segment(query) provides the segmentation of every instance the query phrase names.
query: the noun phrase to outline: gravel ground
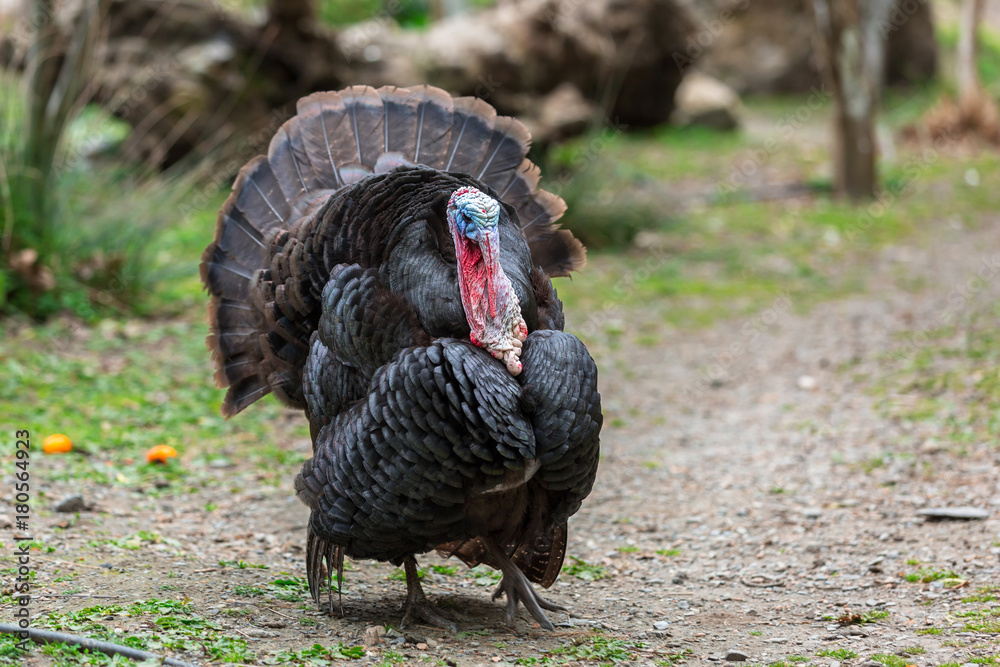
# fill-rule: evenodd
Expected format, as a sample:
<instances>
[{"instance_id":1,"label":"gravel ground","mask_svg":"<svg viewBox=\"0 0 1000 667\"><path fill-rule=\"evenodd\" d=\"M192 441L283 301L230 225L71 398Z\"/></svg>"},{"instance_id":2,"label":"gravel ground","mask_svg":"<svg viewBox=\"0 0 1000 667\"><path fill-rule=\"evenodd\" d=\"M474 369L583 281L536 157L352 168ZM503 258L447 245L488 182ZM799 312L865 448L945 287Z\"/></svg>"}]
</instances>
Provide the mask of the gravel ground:
<instances>
[{"instance_id":1,"label":"gravel ground","mask_svg":"<svg viewBox=\"0 0 1000 667\"><path fill-rule=\"evenodd\" d=\"M953 305L947 296L974 275L981 259L1000 252L1000 217L976 232L944 228L926 246L886 249L865 293L800 312L800 305L778 299L772 311L698 332L666 332L655 346L633 343L629 332L593 342L607 413L603 458L595 491L571 524L569 552L606 575L591 582L565 573L548 595L573 611L556 615L557 631L549 634L521 620L513 631L503 625L503 603L490 601L491 577L468 577L465 569L429 573L424 583L428 595L463 631L458 637L422 626L373 641L357 664L501 664L581 660L603 640L618 640L633 664L703 664L741 658L756 665L800 661L820 665L861 665L879 653L885 665L1000 662L1000 634L967 630L970 609L996 620L997 601L961 602L983 587L1000 584L1000 448L988 441L959 452L934 437L933 425L888 419L876 409L870 381L883 371L885 354L901 348L901 334L919 328ZM306 509L291 496L292 465L283 487L260 484L253 469L218 468L222 489L150 498L134 488L88 487L83 496L96 507L64 531L54 529L71 514L44 515L42 537L59 548L38 558L39 584L32 611L37 614L152 598L191 599L194 610L245 641L257 655L335 641L364 646L366 628L399 623L405 587L387 564L353 563L347 574L344 618L325 617L296 601L240 595L237 587L263 586L283 572L302 577ZM987 513L986 519L929 521L917 511L938 506L976 506ZM154 528L163 540L134 550L92 543L97 537L131 535ZM969 299L983 305L1000 299L1000 280L991 279ZM954 580L906 581L918 569L955 572ZM44 488L52 505L81 489L53 482ZM141 628L141 621L121 615L102 620L128 634ZM221 567L219 560L241 560L271 569ZM52 659L35 652L24 665L49 665ZM913 292L899 287L922 277L928 286ZM309 443L299 439L288 446L308 456ZM55 583L56 572L77 574L71 583ZM629 322L658 316L653 312L635 312ZM583 578L598 571L576 563ZM886 465L866 464L894 452ZM426 555L421 565L446 563ZM207 663L196 651L186 658Z\"/></svg>"}]
</instances>

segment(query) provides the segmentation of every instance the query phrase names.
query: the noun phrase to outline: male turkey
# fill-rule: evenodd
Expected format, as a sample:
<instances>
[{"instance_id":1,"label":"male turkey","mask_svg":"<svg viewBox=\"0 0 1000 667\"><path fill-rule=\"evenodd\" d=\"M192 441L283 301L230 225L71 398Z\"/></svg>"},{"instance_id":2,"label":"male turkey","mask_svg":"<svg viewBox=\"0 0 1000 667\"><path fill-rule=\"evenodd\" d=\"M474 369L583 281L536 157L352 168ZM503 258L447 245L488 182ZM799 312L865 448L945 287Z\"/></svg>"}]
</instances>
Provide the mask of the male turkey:
<instances>
[{"instance_id":1,"label":"male turkey","mask_svg":"<svg viewBox=\"0 0 1000 667\"><path fill-rule=\"evenodd\" d=\"M307 413L314 451L294 482L298 496L310 509L306 565L310 590L318 605L325 562L330 590L335 569L340 587L344 556L390 561L405 568L408 591L404 624L417 618L442 627L455 628L428 604L420 587L414 555L436 549L473 566L484 562L504 573L494 596L507 595L506 621L512 624L519 600L543 627L553 629L543 610L562 609L539 596L528 581L548 587L557 579L565 554L567 521L591 490L597 469L602 418L595 365L581 341L562 331L565 318L549 276L564 276L584 263L583 245L554 223L566 207L560 198L536 188L540 171L525 157L530 139L523 125L476 98L453 98L438 88L355 87L307 96L273 138L267 156L257 156L242 169L219 216L215 241L204 251L201 276L211 294L209 346L216 361L216 383L229 388L221 411L230 417L269 392Z\"/></svg>"}]
</instances>

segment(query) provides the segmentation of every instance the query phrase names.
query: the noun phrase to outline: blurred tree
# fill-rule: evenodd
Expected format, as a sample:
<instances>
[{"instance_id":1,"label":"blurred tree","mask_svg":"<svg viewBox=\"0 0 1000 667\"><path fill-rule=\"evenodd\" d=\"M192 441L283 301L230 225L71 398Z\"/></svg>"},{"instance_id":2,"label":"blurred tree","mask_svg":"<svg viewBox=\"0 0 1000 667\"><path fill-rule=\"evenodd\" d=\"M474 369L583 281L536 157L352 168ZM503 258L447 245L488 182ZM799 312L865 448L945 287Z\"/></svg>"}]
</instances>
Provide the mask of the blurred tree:
<instances>
[{"instance_id":1,"label":"blurred tree","mask_svg":"<svg viewBox=\"0 0 1000 667\"><path fill-rule=\"evenodd\" d=\"M876 147L874 130L885 51L885 27L894 0L813 0L813 10L821 41L826 79L833 92L836 108L834 119L834 184L836 192L855 200L873 197L877 188Z\"/></svg>"},{"instance_id":2,"label":"blurred tree","mask_svg":"<svg viewBox=\"0 0 1000 667\"><path fill-rule=\"evenodd\" d=\"M957 73L958 102L957 119L952 123L964 132L969 131L977 133L984 139L993 143L1000 143L1000 111L996 102L984 88L980 80L977 66L978 48L978 28L981 23L985 0L963 0L961 9L957 55Z\"/></svg>"},{"instance_id":3,"label":"blurred tree","mask_svg":"<svg viewBox=\"0 0 1000 667\"><path fill-rule=\"evenodd\" d=\"M965 109L978 104L982 91L977 71L976 58L978 49L977 38L977 28L980 21L985 3L981 0L963 0L961 9L957 55L957 78L959 102L960 107Z\"/></svg>"}]
</instances>

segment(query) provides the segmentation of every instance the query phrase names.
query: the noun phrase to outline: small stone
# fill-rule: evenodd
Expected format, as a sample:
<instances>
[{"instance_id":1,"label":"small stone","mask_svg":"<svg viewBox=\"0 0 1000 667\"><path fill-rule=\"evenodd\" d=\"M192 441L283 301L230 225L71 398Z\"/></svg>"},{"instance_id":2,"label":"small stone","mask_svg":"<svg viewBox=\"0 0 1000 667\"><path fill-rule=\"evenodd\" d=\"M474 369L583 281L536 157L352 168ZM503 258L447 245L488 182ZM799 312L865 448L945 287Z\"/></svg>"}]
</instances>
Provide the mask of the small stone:
<instances>
[{"instance_id":1,"label":"small stone","mask_svg":"<svg viewBox=\"0 0 1000 667\"><path fill-rule=\"evenodd\" d=\"M654 629L662 631L668 630L670 623L666 621L658 621L653 624Z\"/></svg>"},{"instance_id":2,"label":"small stone","mask_svg":"<svg viewBox=\"0 0 1000 667\"><path fill-rule=\"evenodd\" d=\"M818 384L817 380L813 376L807 375L802 375L797 379L797 384L800 389L809 391L813 390L817 388Z\"/></svg>"},{"instance_id":3,"label":"small stone","mask_svg":"<svg viewBox=\"0 0 1000 667\"><path fill-rule=\"evenodd\" d=\"M416 648L419 650L427 650L428 648L428 644L423 642L421 642L416 644Z\"/></svg>"},{"instance_id":4,"label":"small stone","mask_svg":"<svg viewBox=\"0 0 1000 667\"><path fill-rule=\"evenodd\" d=\"M248 628L242 632L251 637L262 638L268 638L277 637L279 633L259 628Z\"/></svg>"},{"instance_id":5,"label":"small stone","mask_svg":"<svg viewBox=\"0 0 1000 667\"><path fill-rule=\"evenodd\" d=\"M917 511L917 514L932 520L949 519L960 520L976 520L988 518L991 514L986 510L975 507L942 507L938 508L925 508Z\"/></svg>"},{"instance_id":6,"label":"small stone","mask_svg":"<svg viewBox=\"0 0 1000 667\"><path fill-rule=\"evenodd\" d=\"M389 639L393 639L404 638L405 640L405 636L401 632L394 628L389 628L385 633L385 637Z\"/></svg>"},{"instance_id":7,"label":"small stone","mask_svg":"<svg viewBox=\"0 0 1000 667\"><path fill-rule=\"evenodd\" d=\"M673 584L682 584L688 580L689 576L684 572L678 572L673 576L671 580Z\"/></svg>"},{"instance_id":8,"label":"small stone","mask_svg":"<svg viewBox=\"0 0 1000 667\"><path fill-rule=\"evenodd\" d=\"M0 514L0 529L7 529L13 527L13 522L10 516L6 515Z\"/></svg>"},{"instance_id":9,"label":"small stone","mask_svg":"<svg viewBox=\"0 0 1000 667\"><path fill-rule=\"evenodd\" d=\"M778 638L770 638L765 640L765 643L786 643L789 641L788 638L780 637Z\"/></svg>"},{"instance_id":10,"label":"small stone","mask_svg":"<svg viewBox=\"0 0 1000 667\"><path fill-rule=\"evenodd\" d=\"M365 631L364 643L366 647L373 647L382 643L382 639L386 634L386 629L382 626L368 626Z\"/></svg>"},{"instance_id":11,"label":"small stone","mask_svg":"<svg viewBox=\"0 0 1000 667\"><path fill-rule=\"evenodd\" d=\"M75 495L64 499L55 506L55 511L65 513L74 513L87 510L87 504L82 495Z\"/></svg>"},{"instance_id":12,"label":"small stone","mask_svg":"<svg viewBox=\"0 0 1000 667\"><path fill-rule=\"evenodd\" d=\"M860 667L884 667L882 663L872 660L862 663Z\"/></svg>"},{"instance_id":13,"label":"small stone","mask_svg":"<svg viewBox=\"0 0 1000 667\"><path fill-rule=\"evenodd\" d=\"M807 518L819 518L822 514L822 509L818 507L810 507L802 510L802 514Z\"/></svg>"},{"instance_id":14,"label":"small stone","mask_svg":"<svg viewBox=\"0 0 1000 667\"><path fill-rule=\"evenodd\" d=\"M875 599L869 599L864 603L869 607L875 607L878 605L878 601Z\"/></svg>"},{"instance_id":15,"label":"small stone","mask_svg":"<svg viewBox=\"0 0 1000 667\"><path fill-rule=\"evenodd\" d=\"M731 650L727 652L724 658L726 661L733 662L740 662L748 660L749 656L746 654L737 650Z\"/></svg>"}]
</instances>

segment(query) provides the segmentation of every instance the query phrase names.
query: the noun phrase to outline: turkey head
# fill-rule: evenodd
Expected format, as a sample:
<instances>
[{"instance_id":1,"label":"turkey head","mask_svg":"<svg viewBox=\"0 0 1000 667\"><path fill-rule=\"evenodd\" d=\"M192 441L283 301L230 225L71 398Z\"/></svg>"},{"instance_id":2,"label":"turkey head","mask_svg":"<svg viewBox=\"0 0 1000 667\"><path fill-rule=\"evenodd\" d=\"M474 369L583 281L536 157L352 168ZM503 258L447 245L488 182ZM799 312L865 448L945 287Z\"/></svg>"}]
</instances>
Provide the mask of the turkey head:
<instances>
[{"instance_id":1,"label":"turkey head","mask_svg":"<svg viewBox=\"0 0 1000 667\"><path fill-rule=\"evenodd\" d=\"M516 376L522 371L520 356L523 342L527 336L527 326L521 314L520 305L511 283L500 263L500 243L498 223L500 207L497 201L475 188L466 187L456 190L450 198L447 209L447 217L455 245L460 290L463 306L470 329L470 340L503 362L510 373Z\"/></svg>"}]
</instances>

